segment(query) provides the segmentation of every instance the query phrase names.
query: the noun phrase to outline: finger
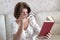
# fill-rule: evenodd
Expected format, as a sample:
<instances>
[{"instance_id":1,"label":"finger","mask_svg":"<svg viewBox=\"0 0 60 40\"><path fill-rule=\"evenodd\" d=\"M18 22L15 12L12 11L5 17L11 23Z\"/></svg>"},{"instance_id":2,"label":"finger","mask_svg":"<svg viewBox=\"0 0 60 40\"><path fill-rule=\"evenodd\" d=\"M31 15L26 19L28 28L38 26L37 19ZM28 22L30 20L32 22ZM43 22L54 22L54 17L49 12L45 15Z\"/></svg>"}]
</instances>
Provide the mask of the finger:
<instances>
[{"instance_id":1,"label":"finger","mask_svg":"<svg viewBox=\"0 0 60 40\"><path fill-rule=\"evenodd\" d=\"M37 38L41 39L47 39L47 37L45 36L41 36Z\"/></svg>"},{"instance_id":2,"label":"finger","mask_svg":"<svg viewBox=\"0 0 60 40\"><path fill-rule=\"evenodd\" d=\"M52 31L48 32L51 33L51 32Z\"/></svg>"},{"instance_id":3,"label":"finger","mask_svg":"<svg viewBox=\"0 0 60 40\"><path fill-rule=\"evenodd\" d=\"M51 36L50 32L49 34L48 32L47 37L50 38Z\"/></svg>"}]
</instances>

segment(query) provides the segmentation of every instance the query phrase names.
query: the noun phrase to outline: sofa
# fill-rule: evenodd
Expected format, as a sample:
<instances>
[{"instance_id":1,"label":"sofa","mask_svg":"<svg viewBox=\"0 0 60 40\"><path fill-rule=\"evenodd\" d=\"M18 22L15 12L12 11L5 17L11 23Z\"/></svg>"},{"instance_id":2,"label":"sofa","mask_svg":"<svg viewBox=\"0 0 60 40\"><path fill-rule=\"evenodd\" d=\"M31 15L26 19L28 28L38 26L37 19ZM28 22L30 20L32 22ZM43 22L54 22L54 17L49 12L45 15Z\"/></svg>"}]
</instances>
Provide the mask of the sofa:
<instances>
[{"instance_id":1,"label":"sofa","mask_svg":"<svg viewBox=\"0 0 60 40\"><path fill-rule=\"evenodd\" d=\"M42 27L43 22L46 18L48 16L52 16L53 17L55 22L52 29L51 30L51 34L52 34L51 38L47 39L48 40L60 40L60 11L55 11L51 12L31 12L35 14L31 14L35 16L34 17L36 18L36 20L40 27ZM13 14L4 14L0 13L0 40L9 40L10 39L11 40L10 35L11 37L10 26L10 25L12 21L12 20L16 19L13 17Z\"/></svg>"}]
</instances>

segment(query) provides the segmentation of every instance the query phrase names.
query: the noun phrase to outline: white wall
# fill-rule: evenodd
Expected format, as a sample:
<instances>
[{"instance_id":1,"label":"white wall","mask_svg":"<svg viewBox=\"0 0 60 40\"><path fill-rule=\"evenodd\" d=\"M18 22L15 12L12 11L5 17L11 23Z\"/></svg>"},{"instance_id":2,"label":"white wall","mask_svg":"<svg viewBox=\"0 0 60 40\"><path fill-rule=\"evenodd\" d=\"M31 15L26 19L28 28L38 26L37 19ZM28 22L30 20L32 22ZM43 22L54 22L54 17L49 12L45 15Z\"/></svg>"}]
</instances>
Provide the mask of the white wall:
<instances>
[{"instance_id":1,"label":"white wall","mask_svg":"<svg viewBox=\"0 0 60 40\"><path fill-rule=\"evenodd\" d=\"M7 13L11 14L9 13L13 13L14 7L15 6L17 2L22 1L27 2L31 8L33 12L40 11L56 11L60 10L60 6L59 2L60 4L60 0L0 0L0 15L1 13L5 13L5 14Z\"/></svg>"}]
</instances>

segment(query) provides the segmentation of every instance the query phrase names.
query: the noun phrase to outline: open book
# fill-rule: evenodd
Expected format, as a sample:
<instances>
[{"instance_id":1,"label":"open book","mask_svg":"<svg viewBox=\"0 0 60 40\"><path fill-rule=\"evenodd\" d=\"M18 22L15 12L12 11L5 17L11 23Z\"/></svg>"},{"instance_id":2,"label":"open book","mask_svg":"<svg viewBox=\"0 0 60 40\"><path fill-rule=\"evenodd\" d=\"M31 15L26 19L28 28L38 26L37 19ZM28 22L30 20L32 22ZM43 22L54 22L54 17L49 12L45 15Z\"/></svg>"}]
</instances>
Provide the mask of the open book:
<instances>
[{"instance_id":1,"label":"open book","mask_svg":"<svg viewBox=\"0 0 60 40\"><path fill-rule=\"evenodd\" d=\"M49 33L54 23L53 17L52 16L48 16L44 22L43 23L42 28L39 34L39 36L46 36L47 33L48 35L48 31Z\"/></svg>"}]
</instances>

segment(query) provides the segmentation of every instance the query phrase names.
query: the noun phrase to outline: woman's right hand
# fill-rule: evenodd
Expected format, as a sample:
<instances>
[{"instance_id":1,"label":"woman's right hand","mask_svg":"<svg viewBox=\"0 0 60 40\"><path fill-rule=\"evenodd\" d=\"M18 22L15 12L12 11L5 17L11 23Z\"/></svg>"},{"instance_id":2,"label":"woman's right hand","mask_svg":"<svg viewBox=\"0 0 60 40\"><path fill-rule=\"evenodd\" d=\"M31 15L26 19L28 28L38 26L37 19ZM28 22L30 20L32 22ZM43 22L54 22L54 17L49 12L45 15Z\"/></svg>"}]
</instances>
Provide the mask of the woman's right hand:
<instances>
[{"instance_id":1,"label":"woman's right hand","mask_svg":"<svg viewBox=\"0 0 60 40\"><path fill-rule=\"evenodd\" d=\"M23 19L22 22L23 29L27 29L29 23L29 19L27 18L28 19Z\"/></svg>"}]
</instances>

